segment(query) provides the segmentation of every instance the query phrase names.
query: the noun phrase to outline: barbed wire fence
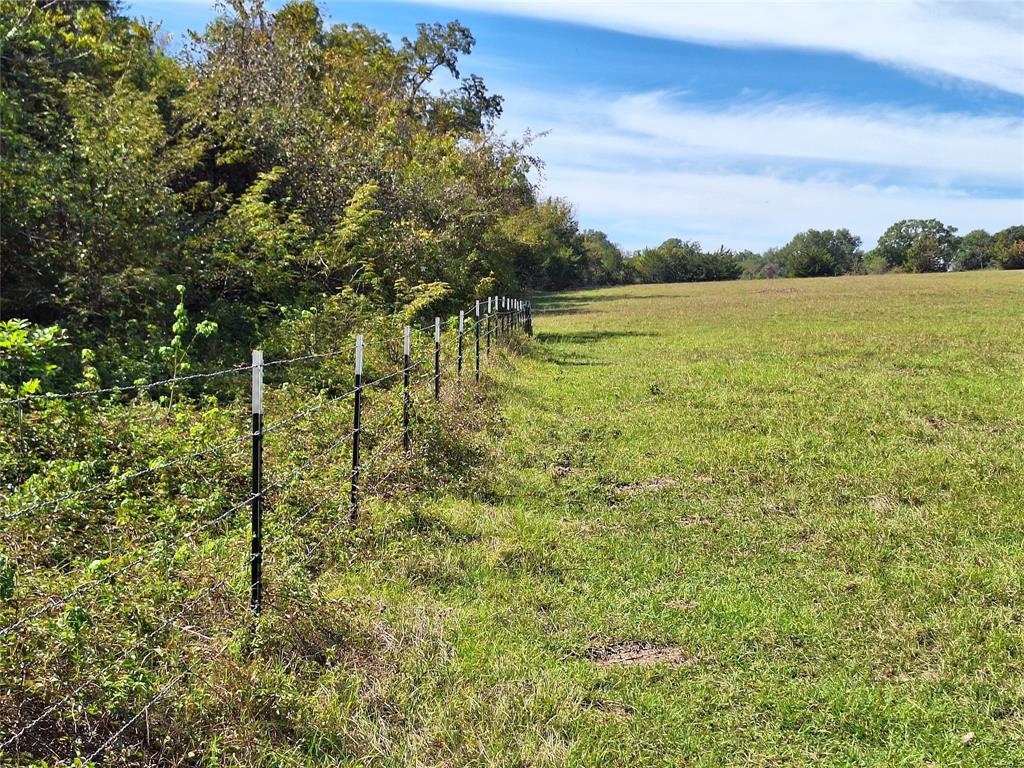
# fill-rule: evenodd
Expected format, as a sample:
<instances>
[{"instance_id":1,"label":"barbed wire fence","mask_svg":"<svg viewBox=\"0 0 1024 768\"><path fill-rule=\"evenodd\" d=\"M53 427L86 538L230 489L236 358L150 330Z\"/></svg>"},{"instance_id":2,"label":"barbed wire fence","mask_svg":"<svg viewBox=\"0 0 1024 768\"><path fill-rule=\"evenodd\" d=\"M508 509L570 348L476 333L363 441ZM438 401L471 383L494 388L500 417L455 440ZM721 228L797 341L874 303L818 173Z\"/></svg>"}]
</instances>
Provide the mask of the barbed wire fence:
<instances>
[{"instance_id":1,"label":"barbed wire fence","mask_svg":"<svg viewBox=\"0 0 1024 768\"><path fill-rule=\"evenodd\" d=\"M443 321L403 330L401 368L366 377L366 348L392 341L356 335L351 348L271 360L255 349L249 363L226 369L147 382L62 393L32 394L0 401L0 408L27 410L39 403L139 396L187 382L215 382L246 374L252 379L248 430L238 420L234 436L140 467L122 468L116 456L106 477L51 496L29 481L8 496L21 502L0 510L0 668L14 674L0 683L0 760L84 760L87 764L148 741L154 719L169 722L170 714L158 712L158 704L192 675L185 638L213 639L204 630L204 615L251 627L267 606L267 575L287 579L308 565L338 532L357 527L364 499L379 494L415 451L414 412L439 404L445 386L479 381L493 344L533 332L531 303L494 295ZM268 423L268 398L276 389L264 387L264 372L332 358L351 359L352 386ZM163 480L167 490L161 501L177 504L184 526L146 516L135 507L157 506L148 497L133 505L128 491L147 480ZM233 482L232 488L189 508L191 475ZM318 446L286 472L273 471L299 445L300 436ZM303 552L293 562L275 561L279 544L295 540ZM340 435L326 434L321 421L348 416L353 426ZM331 489L310 505L302 481ZM79 531L85 539L106 538L105 553L73 540ZM414 341L430 331L430 348L417 357ZM85 649L117 646L119 653L90 655ZM134 625L126 629L115 619L127 611ZM239 518L249 510L247 531ZM50 667L40 674L41 656ZM292 431L311 424L301 436ZM331 506L335 514L317 516Z\"/></svg>"}]
</instances>

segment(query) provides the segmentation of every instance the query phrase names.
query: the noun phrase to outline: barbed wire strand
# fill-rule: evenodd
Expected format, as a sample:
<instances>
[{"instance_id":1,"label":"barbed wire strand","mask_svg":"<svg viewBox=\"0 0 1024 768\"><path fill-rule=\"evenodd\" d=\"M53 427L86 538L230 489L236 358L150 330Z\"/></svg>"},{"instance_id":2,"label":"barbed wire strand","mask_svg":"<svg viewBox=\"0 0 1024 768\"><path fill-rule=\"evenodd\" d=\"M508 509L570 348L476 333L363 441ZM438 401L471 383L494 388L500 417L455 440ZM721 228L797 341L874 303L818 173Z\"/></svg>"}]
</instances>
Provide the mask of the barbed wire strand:
<instances>
[{"instance_id":1,"label":"barbed wire strand","mask_svg":"<svg viewBox=\"0 0 1024 768\"><path fill-rule=\"evenodd\" d=\"M175 466L185 461L217 452L233 444L251 439L251 433L245 433L210 447L191 453L182 455L161 464L134 471L127 474L105 480L85 488L69 492L57 498L39 502L0 517L0 521L9 521L39 509L54 506L94 491L113 486Z\"/></svg>"},{"instance_id":2,"label":"barbed wire strand","mask_svg":"<svg viewBox=\"0 0 1024 768\"><path fill-rule=\"evenodd\" d=\"M45 400L72 399L110 394L121 394L127 392L136 392L177 383L215 377L253 370L252 364L219 370L170 378L162 380L130 385L122 385L90 390L84 390L75 392L34 394L0 401L0 406L14 405L25 402Z\"/></svg>"},{"instance_id":3,"label":"barbed wire strand","mask_svg":"<svg viewBox=\"0 0 1024 768\"><path fill-rule=\"evenodd\" d=\"M231 570L212 585L193 598L172 617L166 618L137 643L124 649L118 657L106 663L111 664L120 662L147 643L151 637L184 616L192 608L217 589L225 585L235 573L249 568L254 558L250 555L241 566ZM7 748L58 708L77 695L88 686L97 682L96 678L89 678L45 710L32 721L10 736L0 747ZM149 708L184 676L184 672L170 682L102 746L90 756L89 761L103 752ZM272 560L276 554L272 549L305 520L329 500L325 498L308 508L267 544L267 559ZM346 517L339 517L312 547L307 548L307 554L302 560L293 564L280 578L287 578L299 567L305 565L339 527L349 522ZM369 484L366 490L375 494L398 470L409 457L404 454L393 463L385 475ZM373 454L360 467L360 471L364 471L375 463L375 459L384 457L381 452L397 445L402 435L398 435L387 445L377 447ZM252 496L184 537L190 538L200 531L211 526L256 497ZM402 402L362 428L369 430L397 411ZM145 559L143 557L107 575L97 582L108 580ZM84 591L88 585L84 585L67 596L65 602ZM355 475L353 470L342 485L351 483ZM10 627L8 631L33 618L29 617ZM156 653L154 648L142 661Z\"/></svg>"},{"instance_id":4,"label":"barbed wire strand","mask_svg":"<svg viewBox=\"0 0 1024 768\"><path fill-rule=\"evenodd\" d=\"M159 541L144 542L161 544L160 551L149 555L144 555L90 582L77 586L70 592L51 600L46 604L18 620L0 629L0 638L18 628L56 608L66 605L77 596L84 594L109 581L139 564L157 560L167 550L162 546L167 542ZM257 497L254 493L245 499L209 521L183 535L178 541L178 548L185 543L192 544L197 534L212 527L249 504Z\"/></svg>"},{"instance_id":5,"label":"barbed wire strand","mask_svg":"<svg viewBox=\"0 0 1024 768\"><path fill-rule=\"evenodd\" d=\"M133 645L129 645L116 657L105 662L108 668L125 660L133 653L149 643L152 637L169 625L174 624L205 598L221 587L226 586L231 577L237 572L249 568L251 559L238 568L231 569L216 582L202 591L182 607L174 616L164 618L160 624L143 636ZM97 678L88 678L57 702L51 705L32 721L10 736L0 745L0 749L5 749L47 717L87 687L98 682ZM155 647L141 659L140 665L157 653Z\"/></svg>"},{"instance_id":6,"label":"barbed wire strand","mask_svg":"<svg viewBox=\"0 0 1024 768\"><path fill-rule=\"evenodd\" d=\"M90 763L99 755L107 751L114 742L129 728L165 695L175 685L183 679L187 675L187 670L180 673L168 683L154 696L129 720L98 748L86 758L85 763Z\"/></svg>"},{"instance_id":7,"label":"barbed wire strand","mask_svg":"<svg viewBox=\"0 0 1024 768\"><path fill-rule=\"evenodd\" d=\"M90 591L140 564L157 560L164 553L162 549L156 553L142 556L103 576L81 585L58 598L54 598L36 610L0 630L1 637L56 608L67 605L74 598ZM339 446L353 437L355 433L354 428L343 435L329 446L308 459L285 476L264 486L261 493L266 498L271 491L282 488L288 482L301 476L303 471L324 458ZM191 544L197 534L210 528L238 511L256 498L256 494L251 494L247 498L179 538L179 547L185 543ZM361 427L361 430L371 430L398 409L401 404L390 409L372 422Z\"/></svg>"}]
</instances>

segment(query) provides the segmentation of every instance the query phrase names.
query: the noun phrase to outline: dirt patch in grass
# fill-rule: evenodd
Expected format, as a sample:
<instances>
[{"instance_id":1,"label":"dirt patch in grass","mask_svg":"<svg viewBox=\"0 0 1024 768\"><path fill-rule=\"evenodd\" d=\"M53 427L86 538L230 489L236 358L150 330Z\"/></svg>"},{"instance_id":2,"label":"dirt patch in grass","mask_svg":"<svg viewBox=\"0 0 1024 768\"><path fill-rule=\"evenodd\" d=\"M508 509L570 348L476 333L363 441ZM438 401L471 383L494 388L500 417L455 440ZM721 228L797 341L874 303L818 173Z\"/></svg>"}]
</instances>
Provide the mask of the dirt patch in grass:
<instances>
[{"instance_id":1,"label":"dirt patch in grass","mask_svg":"<svg viewBox=\"0 0 1024 768\"><path fill-rule=\"evenodd\" d=\"M633 483L619 483L614 486L613 490L616 495L631 495L659 490L672 487L678 485L678 481L673 478L663 477L656 477Z\"/></svg>"},{"instance_id":2,"label":"dirt patch in grass","mask_svg":"<svg viewBox=\"0 0 1024 768\"><path fill-rule=\"evenodd\" d=\"M665 664L678 667L694 663L694 659L683 649L677 646L639 641L620 641L614 643L588 648L583 656L601 666L649 666L659 664Z\"/></svg>"},{"instance_id":3,"label":"dirt patch in grass","mask_svg":"<svg viewBox=\"0 0 1024 768\"><path fill-rule=\"evenodd\" d=\"M590 701L585 703L585 708L589 710L600 714L606 717L617 718L624 718L632 716L635 712L635 708L619 702L599 700L600 701Z\"/></svg>"}]
</instances>

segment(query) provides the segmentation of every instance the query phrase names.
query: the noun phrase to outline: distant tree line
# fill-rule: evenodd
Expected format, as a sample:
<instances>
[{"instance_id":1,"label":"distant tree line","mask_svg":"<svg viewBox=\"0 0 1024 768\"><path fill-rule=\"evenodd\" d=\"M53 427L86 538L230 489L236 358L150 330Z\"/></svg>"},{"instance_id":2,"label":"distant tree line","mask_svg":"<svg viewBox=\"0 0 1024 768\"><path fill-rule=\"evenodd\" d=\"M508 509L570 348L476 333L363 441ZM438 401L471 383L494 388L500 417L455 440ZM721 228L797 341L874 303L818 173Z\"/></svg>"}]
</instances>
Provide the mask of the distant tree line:
<instances>
[{"instance_id":1,"label":"distant tree line","mask_svg":"<svg viewBox=\"0 0 1024 768\"><path fill-rule=\"evenodd\" d=\"M983 230L974 230L961 237L956 234L957 229L934 219L907 219L894 223L883 233L874 249L864 253L861 247L861 239L846 230L809 230L799 233L782 248L770 248L760 255L747 251L738 255L743 265L743 276L748 278L813 277L886 272L938 272L989 269L1024 269L1024 226L1016 225L991 234Z\"/></svg>"},{"instance_id":2,"label":"distant tree line","mask_svg":"<svg viewBox=\"0 0 1024 768\"><path fill-rule=\"evenodd\" d=\"M818 277L887 272L938 272L989 269L1024 269L1024 225L1011 226L993 234L977 229L961 237L955 228L934 219L897 221L884 232L874 249L864 252L861 239L847 229L827 230L810 229L797 234L786 245L757 254L749 250L736 252L723 247L715 251L704 251L699 243L672 238L657 246L629 253L611 242L603 232L588 229L582 235L583 254L572 261L579 266L574 275L563 274L563 286L727 280L741 278Z\"/></svg>"}]
</instances>

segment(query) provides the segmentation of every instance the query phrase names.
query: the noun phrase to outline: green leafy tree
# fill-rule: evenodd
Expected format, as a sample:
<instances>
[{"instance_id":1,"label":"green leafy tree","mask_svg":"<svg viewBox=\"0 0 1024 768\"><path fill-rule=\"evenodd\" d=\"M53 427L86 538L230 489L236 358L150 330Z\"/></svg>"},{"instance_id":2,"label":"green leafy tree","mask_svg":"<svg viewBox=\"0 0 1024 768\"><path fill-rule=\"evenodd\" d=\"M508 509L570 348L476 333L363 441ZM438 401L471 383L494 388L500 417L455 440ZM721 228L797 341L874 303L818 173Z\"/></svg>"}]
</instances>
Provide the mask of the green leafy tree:
<instances>
[{"instance_id":1,"label":"green leafy tree","mask_svg":"<svg viewBox=\"0 0 1024 768\"><path fill-rule=\"evenodd\" d=\"M861 239L845 229L820 231L811 229L796 235L779 253L779 260L786 270L786 274L799 277L816 276L828 276L853 273L860 270L863 256L861 249Z\"/></svg>"},{"instance_id":2,"label":"green leafy tree","mask_svg":"<svg viewBox=\"0 0 1024 768\"><path fill-rule=\"evenodd\" d=\"M670 238L657 247L642 250L631 261L639 280L647 283L668 282L687 282L739 279L743 270L739 260L729 251L723 247L716 252L705 253L698 242L688 242L675 238Z\"/></svg>"},{"instance_id":3,"label":"green leafy tree","mask_svg":"<svg viewBox=\"0 0 1024 768\"><path fill-rule=\"evenodd\" d=\"M625 257L620 247L610 241L606 234L598 230L588 230L583 233L583 246L586 253L588 272L588 282L592 284L610 284L624 282L624 269Z\"/></svg>"},{"instance_id":4,"label":"green leafy tree","mask_svg":"<svg viewBox=\"0 0 1024 768\"><path fill-rule=\"evenodd\" d=\"M890 268L906 268L911 249L919 238L926 237L933 238L937 250L934 256L933 263L939 271L944 271L952 264L957 250L958 240L955 227L948 226L935 219L909 219L897 222L889 227L879 239L874 253Z\"/></svg>"},{"instance_id":5,"label":"green leafy tree","mask_svg":"<svg viewBox=\"0 0 1024 768\"><path fill-rule=\"evenodd\" d=\"M789 277L815 277L834 276L840 273L838 266L829 252L823 248L816 246L807 246L799 249L790 256L787 261Z\"/></svg>"},{"instance_id":6,"label":"green leafy tree","mask_svg":"<svg viewBox=\"0 0 1024 768\"><path fill-rule=\"evenodd\" d=\"M937 238L930 234L923 234L914 240L908 252L904 266L908 272L934 272L945 271L946 263L941 254L941 249Z\"/></svg>"},{"instance_id":7,"label":"green leafy tree","mask_svg":"<svg viewBox=\"0 0 1024 768\"><path fill-rule=\"evenodd\" d=\"M1004 269L1024 269L1024 226L1019 225L1006 228L996 233L993 237L990 251L992 263Z\"/></svg>"},{"instance_id":8,"label":"green leafy tree","mask_svg":"<svg viewBox=\"0 0 1024 768\"><path fill-rule=\"evenodd\" d=\"M954 270L974 270L987 268L992 265L992 254L991 249L994 237L984 230L978 229L970 232L962 237L959 242L951 266Z\"/></svg>"}]
</instances>

